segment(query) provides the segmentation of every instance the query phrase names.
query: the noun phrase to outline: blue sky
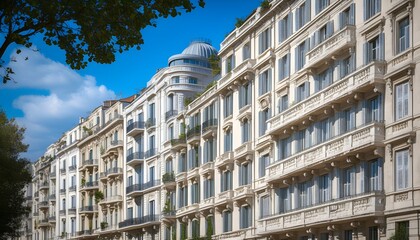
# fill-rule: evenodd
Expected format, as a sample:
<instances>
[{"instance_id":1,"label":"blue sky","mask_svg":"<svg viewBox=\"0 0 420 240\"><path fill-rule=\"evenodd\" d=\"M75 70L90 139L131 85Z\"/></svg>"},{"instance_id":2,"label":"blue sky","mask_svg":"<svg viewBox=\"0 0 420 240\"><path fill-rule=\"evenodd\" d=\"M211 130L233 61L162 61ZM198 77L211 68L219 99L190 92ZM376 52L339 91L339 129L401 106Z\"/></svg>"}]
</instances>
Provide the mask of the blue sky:
<instances>
[{"instance_id":1,"label":"blue sky","mask_svg":"<svg viewBox=\"0 0 420 240\"><path fill-rule=\"evenodd\" d=\"M79 71L72 70L66 65L64 52L57 47L44 45L41 36L36 36L33 40L38 51L25 50L16 58L16 62L10 63L16 73L13 82L0 86L0 107L6 112L7 116L15 118L20 125L26 127L25 143L31 144L28 153L22 154L33 161L41 156L50 143L54 143L64 132L77 124L79 117L88 115L91 110L101 104L103 100L126 97L138 92L159 68L165 67L170 56L180 53L192 40L203 39L209 40L216 49L220 49L220 43L229 32L233 30L237 18L245 18L260 4L260 0L207 0L204 8L198 7L190 13L185 13L175 18L159 19L156 27L149 27L143 31L144 43L140 51L134 49L117 55L114 64L102 64L90 63L87 68ZM11 46L3 58L8 60L17 46ZM29 60L23 60L27 56Z\"/></svg>"}]
</instances>

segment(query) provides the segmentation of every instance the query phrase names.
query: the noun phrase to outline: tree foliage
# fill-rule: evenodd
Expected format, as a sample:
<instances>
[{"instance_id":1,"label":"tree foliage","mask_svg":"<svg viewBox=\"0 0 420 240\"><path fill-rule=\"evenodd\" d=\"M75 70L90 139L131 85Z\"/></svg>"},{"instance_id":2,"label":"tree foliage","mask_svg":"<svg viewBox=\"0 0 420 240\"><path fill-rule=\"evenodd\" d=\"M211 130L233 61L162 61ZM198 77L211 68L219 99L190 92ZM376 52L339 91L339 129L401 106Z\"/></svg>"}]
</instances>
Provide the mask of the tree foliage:
<instances>
[{"instance_id":1,"label":"tree foliage","mask_svg":"<svg viewBox=\"0 0 420 240\"><path fill-rule=\"evenodd\" d=\"M26 214L30 213L30 208L23 206L25 201L24 194L24 187L31 182L31 175L29 170L30 166L30 162L28 160L20 158L20 153L26 152L28 146L23 143L24 133L25 129L18 126L13 119L8 120L6 114L2 111L0 111L0 197L0 239L14 238L19 236L19 229Z\"/></svg>"},{"instance_id":2,"label":"tree foliage","mask_svg":"<svg viewBox=\"0 0 420 240\"><path fill-rule=\"evenodd\" d=\"M27 47L32 47L31 37L39 33L43 35L44 42L49 45L55 45L65 51L66 61L72 69L80 69L86 67L88 62L94 61L100 63L112 63L115 59L115 53L126 51L134 47L139 49L143 43L142 30L148 26L156 26L156 19L163 18L179 16L183 11L190 12L195 8L195 4L189 0L132 0L128 1L116 0L95 0L77 1L71 0L55 1L33 0L1 0L0 5L0 34L5 36L0 45L0 55L3 72L3 82L5 83L10 80L10 75L14 72L9 68L4 66L3 56L7 48L13 43ZM197 0L199 6L204 7L204 0ZM16 54L21 53L18 49Z\"/></svg>"}]
</instances>

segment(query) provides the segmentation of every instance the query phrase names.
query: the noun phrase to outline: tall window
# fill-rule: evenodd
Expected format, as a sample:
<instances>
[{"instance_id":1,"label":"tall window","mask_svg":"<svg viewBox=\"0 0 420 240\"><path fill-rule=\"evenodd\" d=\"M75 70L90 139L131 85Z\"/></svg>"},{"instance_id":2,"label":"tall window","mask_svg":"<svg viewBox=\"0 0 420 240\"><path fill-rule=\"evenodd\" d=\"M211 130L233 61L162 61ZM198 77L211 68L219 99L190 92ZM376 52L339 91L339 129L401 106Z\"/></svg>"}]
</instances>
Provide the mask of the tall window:
<instances>
[{"instance_id":1,"label":"tall window","mask_svg":"<svg viewBox=\"0 0 420 240\"><path fill-rule=\"evenodd\" d=\"M377 14L377 13L381 11L381 1L383 0L364 0L364 19L366 20L372 17Z\"/></svg>"},{"instance_id":2,"label":"tall window","mask_svg":"<svg viewBox=\"0 0 420 240\"><path fill-rule=\"evenodd\" d=\"M241 108L250 104L251 104L252 91L251 86L252 88L251 82L249 82L245 84L241 86L240 85L239 94L239 107L241 110Z\"/></svg>"},{"instance_id":3,"label":"tall window","mask_svg":"<svg viewBox=\"0 0 420 240\"><path fill-rule=\"evenodd\" d=\"M250 206L248 205L244 205L246 206L241 206L239 210L240 212L240 227L241 229L251 227L252 225L252 210Z\"/></svg>"},{"instance_id":4,"label":"tall window","mask_svg":"<svg viewBox=\"0 0 420 240\"><path fill-rule=\"evenodd\" d=\"M229 73L235 66L235 59L233 54L231 55L226 58L225 65L225 69L226 69L225 73Z\"/></svg>"},{"instance_id":5,"label":"tall window","mask_svg":"<svg viewBox=\"0 0 420 240\"><path fill-rule=\"evenodd\" d=\"M204 199L206 199L214 196L214 179L212 178L210 179L205 179L204 182Z\"/></svg>"},{"instance_id":6,"label":"tall window","mask_svg":"<svg viewBox=\"0 0 420 240\"><path fill-rule=\"evenodd\" d=\"M251 165L250 163L246 163L241 165L240 164L239 179L239 184L240 186L247 185L251 183Z\"/></svg>"},{"instance_id":7,"label":"tall window","mask_svg":"<svg viewBox=\"0 0 420 240\"><path fill-rule=\"evenodd\" d=\"M200 195L199 186L198 182L191 184L191 204L194 204L199 203L200 199Z\"/></svg>"},{"instance_id":8,"label":"tall window","mask_svg":"<svg viewBox=\"0 0 420 240\"><path fill-rule=\"evenodd\" d=\"M355 184L355 168L353 167L348 167L350 168L343 169L343 177L342 175L343 180L342 181L343 185L343 189L342 193L343 197L347 197L350 196L355 193Z\"/></svg>"},{"instance_id":9,"label":"tall window","mask_svg":"<svg viewBox=\"0 0 420 240\"><path fill-rule=\"evenodd\" d=\"M260 96L270 91L271 91L271 69L269 69L263 72L259 75L259 96Z\"/></svg>"},{"instance_id":10,"label":"tall window","mask_svg":"<svg viewBox=\"0 0 420 240\"><path fill-rule=\"evenodd\" d=\"M259 42L259 54L263 53L266 50L271 46L271 30L272 29L268 28L267 29L260 33L259 36L258 40Z\"/></svg>"},{"instance_id":11,"label":"tall window","mask_svg":"<svg viewBox=\"0 0 420 240\"><path fill-rule=\"evenodd\" d=\"M260 178L265 176L266 167L269 165L269 155L268 154L261 156L259 159L259 176Z\"/></svg>"},{"instance_id":12,"label":"tall window","mask_svg":"<svg viewBox=\"0 0 420 240\"><path fill-rule=\"evenodd\" d=\"M221 192L229 190L232 190L232 172L228 170L222 173L221 186Z\"/></svg>"},{"instance_id":13,"label":"tall window","mask_svg":"<svg viewBox=\"0 0 420 240\"><path fill-rule=\"evenodd\" d=\"M295 70L296 72L303 68L306 62L306 54L309 48L309 40L306 40L301 43L295 48L295 61L296 59L295 66Z\"/></svg>"},{"instance_id":14,"label":"tall window","mask_svg":"<svg viewBox=\"0 0 420 240\"><path fill-rule=\"evenodd\" d=\"M332 84L333 80L333 69L331 68L329 68L324 71L318 74L315 78L315 92L321 91L323 89L327 87Z\"/></svg>"},{"instance_id":15,"label":"tall window","mask_svg":"<svg viewBox=\"0 0 420 240\"><path fill-rule=\"evenodd\" d=\"M259 112L259 136L260 136L264 135L267 129L268 125L268 123L267 122L270 117L270 113L269 108L267 108L264 110Z\"/></svg>"},{"instance_id":16,"label":"tall window","mask_svg":"<svg viewBox=\"0 0 420 240\"><path fill-rule=\"evenodd\" d=\"M326 202L330 200L330 179L329 174L324 174L326 175L319 176L318 186L319 188L319 202L321 203Z\"/></svg>"},{"instance_id":17,"label":"tall window","mask_svg":"<svg viewBox=\"0 0 420 240\"><path fill-rule=\"evenodd\" d=\"M299 102L305 99L310 96L310 90L309 83L308 81L299 85L296 89L296 102Z\"/></svg>"},{"instance_id":18,"label":"tall window","mask_svg":"<svg viewBox=\"0 0 420 240\"><path fill-rule=\"evenodd\" d=\"M365 64L367 64L371 62L371 61L384 60L384 48L385 50L384 41L384 33L381 33L376 37L372 39L364 44L364 60Z\"/></svg>"},{"instance_id":19,"label":"tall window","mask_svg":"<svg viewBox=\"0 0 420 240\"><path fill-rule=\"evenodd\" d=\"M225 99L224 104L224 116L225 118L231 116L233 112L233 97L231 93L227 95L226 94L224 101Z\"/></svg>"},{"instance_id":20,"label":"tall window","mask_svg":"<svg viewBox=\"0 0 420 240\"><path fill-rule=\"evenodd\" d=\"M382 189L382 159L377 159L372 161L371 161L368 163L369 167L369 190L372 191L381 191Z\"/></svg>"},{"instance_id":21,"label":"tall window","mask_svg":"<svg viewBox=\"0 0 420 240\"><path fill-rule=\"evenodd\" d=\"M280 43L287 39L292 33L293 28L292 25L293 13L291 12L279 21L279 43Z\"/></svg>"},{"instance_id":22,"label":"tall window","mask_svg":"<svg viewBox=\"0 0 420 240\"><path fill-rule=\"evenodd\" d=\"M286 137L288 138L279 139L277 143L278 153L278 160L282 160L290 156L291 154L291 148L292 138L290 137Z\"/></svg>"},{"instance_id":23,"label":"tall window","mask_svg":"<svg viewBox=\"0 0 420 240\"><path fill-rule=\"evenodd\" d=\"M260 219L267 217L270 215L270 201L269 196L264 196L260 198Z\"/></svg>"},{"instance_id":24,"label":"tall window","mask_svg":"<svg viewBox=\"0 0 420 240\"><path fill-rule=\"evenodd\" d=\"M408 116L409 112L409 84L408 82L404 82L395 86L395 111L394 109L395 115L395 120L398 120L407 116Z\"/></svg>"},{"instance_id":25,"label":"tall window","mask_svg":"<svg viewBox=\"0 0 420 240\"><path fill-rule=\"evenodd\" d=\"M305 2L296 9L295 18L295 27L296 31L300 29L302 27L308 22L310 21L311 17L310 10L311 12L311 5L310 7L311 0L306 0Z\"/></svg>"},{"instance_id":26,"label":"tall window","mask_svg":"<svg viewBox=\"0 0 420 240\"><path fill-rule=\"evenodd\" d=\"M276 193L278 196L279 201L278 204L279 213L284 213L290 211L291 207L291 195L290 190L287 186L286 188L280 188L276 190Z\"/></svg>"},{"instance_id":27,"label":"tall window","mask_svg":"<svg viewBox=\"0 0 420 240\"><path fill-rule=\"evenodd\" d=\"M409 149L404 149L406 150L402 150L395 152L395 172L396 170L395 177L396 175L395 180L396 190L399 190L404 189L410 187L410 183L409 181L410 177L409 168Z\"/></svg>"},{"instance_id":28,"label":"tall window","mask_svg":"<svg viewBox=\"0 0 420 240\"><path fill-rule=\"evenodd\" d=\"M284 111L288 108L288 95L286 94L284 95L279 98L278 108L278 112L280 113Z\"/></svg>"},{"instance_id":29,"label":"tall window","mask_svg":"<svg viewBox=\"0 0 420 240\"><path fill-rule=\"evenodd\" d=\"M315 9L316 14L317 14L327 7L329 4L329 0L316 0L315 3L316 4Z\"/></svg>"},{"instance_id":30,"label":"tall window","mask_svg":"<svg viewBox=\"0 0 420 240\"><path fill-rule=\"evenodd\" d=\"M250 124L248 120L248 119L245 118L242 122L242 127L241 125L242 131L242 143L245 143L249 141L250 137Z\"/></svg>"},{"instance_id":31,"label":"tall window","mask_svg":"<svg viewBox=\"0 0 420 240\"><path fill-rule=\"evenodd\" d=\"M228 152L232 151L233 138L231 137L233 136L232 133L231 129L229 129L225 131L224 138L224 152Z\"/></svg>"},{"instance_id":32,"label":"tall window","mask_svg":"<svg viewBox=\"0 0 420 240\"><path fill-rule=\"evenodd\" d=\"M192 226L192 238L195 239L199 238L200 234L200 227L199 220L195 219L191 222Z\"/></svg>"},{"instance_id":33,"label":"tall window","mask_svg":"<svg viewBox=\"0 0 420 240\"><path fill-rule=\"evenodd\" d=\"M250 43L247 43L243 46L242 51L243 61L244 61L250 58L251 56L251 54Z\"/></svg>"},{"instance_id":34,"label":"tall window","mask_svg":"<svg viewBox=\"0 0 420 240\"><path fill-rule=\"evenodd\" d=\"M344 240L352 240L353 238L353 231L351 230L345 230L344 233Z\"/></svg>"},{"instance_id":35,"label":"tall window","mask_svg":"<svg viewBox=\"0 0 420 240\"><path fill-rule=\"evenodd\" d=\"M228 232L232 231L232 212L229 210L225 211L224 211L222 215L223 219L223 232Z\"/></svg>"},{"instance_id":36,"label":"tall window","mask_svg":"<svg viewBox=\"0 0 420 240\"><path fill-rule=\"evenodd\" d=\"M299 203L298 203L300 208L301 208L313 205L312 204L312 192L313 184L311 180L310 180L298 184Z\"/></svg>"},{"instance_id":37,"label":"tall window","mask_svg":"<svg viewBox=\"0 0 420 240\"><path fill-rule=\"evenodd\" d=\"M352 3L349 8L345 9L344 11L339 14L339 28L342 29L348 25L355 25L355 5L356 4Z\"/></svg>"},{"instance_id":38,"label":"tall window","mask_svg":"<svg viewBox=\"0 0 420 240\"><path fill-rule=\"evenodd\" d=\"M280 81L288 77L289 77L290 73L290 54L287 54L280 58L278 62L279 74L279 81Z\"/></svg>"},{"instance_id":39,"label":"tall window","mask_svg":"<svg viewBox=\"0 0 420 240\"><path fill-rule=\"evenodd\" d=\"M406 17L404 18L398 22L397 49L397 53L403 52L404 51L408 48L410 47L409 30L410 29L409 24L409 19L410 18Z\"/></svg>"},{"instance_id":40,"label":"tall window","mask_svg":"<svg viewBox=\"0 0 420 240\"><path fill-rule=\"evenodd\" d=\"M366 123L375 122L382 120L381 111L380 96L376 96L376 97L369 99L366 102L366 111L365 115L366 119Z\"/></svg>"},{"instance_id":41,"label":"tall window","mask_svg":"<svg viewBox=\"0 0 420 240\"><path fill-rule=\"evenodd\" d=\"M409 238L409 221L403 221L399 222L396 222L395 231L395 235L398 235L398 239L401 240L408 240Z\"/></svg>"},{"instance_id":42,"label":"tall window","mask_svg":"<svg viewBox=\"0 0 420 240\"><path fill-rule=\"evenodd\" d=\"M372 226L374 227L369 227L369 238L367 239L372 240L377 240L379 239L378 232L378 227L376 226Z\"/></svg>"}]
</instances>

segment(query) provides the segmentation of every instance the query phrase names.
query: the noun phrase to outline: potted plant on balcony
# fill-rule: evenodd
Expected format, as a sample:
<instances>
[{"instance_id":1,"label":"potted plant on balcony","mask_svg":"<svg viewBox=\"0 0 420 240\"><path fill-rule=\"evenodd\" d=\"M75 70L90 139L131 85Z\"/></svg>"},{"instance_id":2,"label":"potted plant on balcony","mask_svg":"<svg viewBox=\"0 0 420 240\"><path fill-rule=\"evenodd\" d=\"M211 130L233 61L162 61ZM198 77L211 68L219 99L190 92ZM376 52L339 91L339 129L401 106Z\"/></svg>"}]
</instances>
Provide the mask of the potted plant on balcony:
<instances>
[{"instance_id":1,"label":"potted plant on balcony","mask_svg":"<svg viewBox=\"0 0 420 240\"><path fill-rule=\"evenodd\" d=\"M208 217L206 220L207 222L207 226L206 235L205 239L210 240L212 239L213 231L213 223L211 219L211 218Z\"/></svg>"},{"instance_id":2,"label":"potted plant on balcony","mask_svg":"<svg viewBox=\"0 0 420 240\"><path fill-rule=\"evenodd\" d=\"M172 226L172 238L170 239L176 239L176 226Z\"/></svg>"},{"instance_id":3,"label":"potted plant on balcony","mask_svg":"<svg viewBox=\"0 0 420 240\"><path fill-rule=\"evenodd\" d=\"M169 182L173 180L173 172L169 172L165 173L162 177L163 184L164 183L165 183Z\"/></svg>"},{"instance_id":4,"label":"potted plant on balcony","mask_svg":"<svg viewBox=\"0 0 420 240\"><path fill-rule=\"evenodd\" d=\"M181 223L181 237L180 235L181 240L186 240L187 238L187 229L186 229L187 227L185 223Z\"/></svg>"},{"instance_id":5,"label":"potted plant on balcony","mask_svg":"<svg viewBox=\"0 0 420 240\"><path fill-rule=\"evenodd\" d=\"M96 191L94 195L95 197L95 201L97 205L102 199L103 201L104 197L104 196L102 192L100 191Z\"/></svg>"},{"instance_id":6,"label":"potted plant on balcony","mask_svg":"<svg viewBox=\"0 0 420 240\"><path fill-rule=\"evenodd\" d=\"M263 0L260 5L262 11L264 11L268 9L269 9L270 5L270 2L267 0Z\"/></svg>"},{"instance_id":7,"label":"potted plant on balcony","mask_svg":"<svg viewBox=\"0 0 420 240\"><path fill-rule=\"evenodd\" d=\"M61 238L65 238L66 234L67 233L63 231L61 234Z\"/></svg>"},{"instance_id":8,"label":"potted plant on balcony","mask_svg":"<svg viewBox=\"0 0 420 240\"><path fill-rule=\"evenodd\" d=\"M236 18L235 28L236 26L236 28L240 28L244 23L245 21L241 18Z\"/></svg>"},{"instance_id":9,"label":"potted plant on balcony","mask_svg":"<svg viewBox=\"0 0 420 240\"><path fill-rule=\"evenodd\" d=\"M81 186L84 187L86 183L86 181L83 177L81 180Z\"/></svg>"},{"instance_id":10,"label":"potted plant on balcony","mask_svg":"<svg viewBox=\"0 0 420 240\"><path fill-rule=\"evenodd\" d=\"M101 225L101 230L103 230L108 227L108 223L106 222L101 222L100 227Z\"/></svg>"}]
</instances>

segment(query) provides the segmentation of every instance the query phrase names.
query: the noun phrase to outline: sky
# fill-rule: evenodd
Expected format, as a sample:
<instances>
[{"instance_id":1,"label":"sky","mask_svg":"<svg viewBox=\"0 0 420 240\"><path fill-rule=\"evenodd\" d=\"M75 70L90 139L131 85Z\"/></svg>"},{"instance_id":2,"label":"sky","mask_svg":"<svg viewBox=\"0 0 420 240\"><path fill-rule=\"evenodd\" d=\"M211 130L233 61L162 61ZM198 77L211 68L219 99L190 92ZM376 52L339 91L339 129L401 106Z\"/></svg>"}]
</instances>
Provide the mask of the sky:
<instances>
[{"instance_id":1,"label":"sky","mask_svg":"<svg viewBox=\"0 0 420 240\"><path fill-rule=\"evenodd\" d=\"M144 43L139 51L134 49L116 55L116 61L111 64L103 64L91 63L84 69L76 71L71 69L65 62L65 53L56 46L47 46L42 40L42 36L38 35L32 39L37 51L30 50L16 45L9 47L3 58L14 70L13 80L4 85L0 83L0 109L4 110L8 118L15 118L17 123L26 129L24 142L29 144L28 152L20 155L34 161L43 155L49 145L55 142L68 130L75 126L78 122L79 117L85 117L105 100L124 98L139 92L156 72L158 68L166 67L168 58L173 55L180 53L194 40L209 40L218 51L223 38L233 30L237 18L245 18L260 5L261 0L207 0L204 8L198 7L189 13L185 13L174 18L160 19L156 21L158 27L149 27L142 31ZM18 47L23 52L18 55L13 54Z\"/></svg>"}]
</instances>

